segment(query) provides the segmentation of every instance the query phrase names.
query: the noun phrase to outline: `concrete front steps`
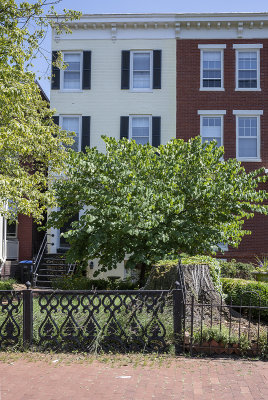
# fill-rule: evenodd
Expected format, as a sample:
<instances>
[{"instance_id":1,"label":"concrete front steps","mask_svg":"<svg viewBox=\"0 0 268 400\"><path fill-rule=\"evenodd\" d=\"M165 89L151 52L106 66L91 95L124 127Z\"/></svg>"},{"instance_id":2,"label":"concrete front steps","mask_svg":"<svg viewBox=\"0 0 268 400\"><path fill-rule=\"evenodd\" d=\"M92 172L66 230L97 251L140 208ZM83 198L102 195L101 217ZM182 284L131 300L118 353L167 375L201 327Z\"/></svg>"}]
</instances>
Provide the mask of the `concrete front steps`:
<instances>
[{"instance_id":1,"label":"concrete front steps","mask_svg":"<svg viewBox=\"0 0 268 400\"><path fill-rule=\"evenodd\" d=\"M67 263L66 262L65 255L57 253L55 254L44 254L39 267L36 278L35 287L42 289L47 289L52 287L52 280L63 277L73 272L74 267Z\"/></svg>"}]
</instances>

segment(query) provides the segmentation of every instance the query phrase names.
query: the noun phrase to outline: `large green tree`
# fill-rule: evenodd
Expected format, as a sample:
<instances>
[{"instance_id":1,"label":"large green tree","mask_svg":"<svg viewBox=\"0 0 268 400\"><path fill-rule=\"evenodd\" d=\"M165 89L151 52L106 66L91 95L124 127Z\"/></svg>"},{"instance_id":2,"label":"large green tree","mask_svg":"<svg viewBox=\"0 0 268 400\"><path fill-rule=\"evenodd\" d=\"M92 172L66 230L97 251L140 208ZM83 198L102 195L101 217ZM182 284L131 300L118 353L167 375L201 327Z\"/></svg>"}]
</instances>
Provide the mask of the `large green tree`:
<instances>
[{"instance_id":1,"label":"large green tree","mask_svg":"<svg viewBox=\"0 0 268 400\"><path fill-rule=\"evenodd\" d=\"M57 198L61 211L51 213L49 225L59 228L83 208L84 212L79 221L73 223L72 228L65 235L71 245L69 257L77 261L98 258L103 271L114 268L127 257L129 266L133 267L139 264L145 266L167 257L177 257L180 253L197 254L212 254L220 242L234 246L238 245L244 235L251 233L243 229L244 220L253 217L255 212L267 214L267 207L261 203L268 197L266 192L258 189L259 183L267 181L262 169L247 174L237 159L223 160L223 148L217 148L216 143L204 144L198 137L186 142L180 139L171 141L157 149L148 144L143 146L124 139L118 142L112 138L104 138L106 145L106 154L100 153L96 148L88 149L86 154L72 152L65 180L58 180L55 184Z\"/></svg>"},{"instance_id":2,"label":"large green tree","mask_svg":"<svg viewBox=\"0 0 268 400\"><path fill-rule=\"evenodd\" d=\"M46 207L54 204L53 192L49 189L49 178L63 170L67 152L66 145L71 144L72 140L68 134L52 122L53 110L49 110L49 106L41 97L39 88L35 81L35 74L30 71L30 67L48 27L55 20L56 14L53 8L53 4L60 2L38 1L32 4L25 2L17 3L13 0L0 0L0 214L12 219L19 213L33 216L36 220L40 220ZM62 20L61 30L69 31L64 25L66 20L80 17L78 13L66 10ZM6 204L13 204L11 211L6 211ZM51 13L50 19L46 15L47 11Z\"/></svg>"}]
</instances>

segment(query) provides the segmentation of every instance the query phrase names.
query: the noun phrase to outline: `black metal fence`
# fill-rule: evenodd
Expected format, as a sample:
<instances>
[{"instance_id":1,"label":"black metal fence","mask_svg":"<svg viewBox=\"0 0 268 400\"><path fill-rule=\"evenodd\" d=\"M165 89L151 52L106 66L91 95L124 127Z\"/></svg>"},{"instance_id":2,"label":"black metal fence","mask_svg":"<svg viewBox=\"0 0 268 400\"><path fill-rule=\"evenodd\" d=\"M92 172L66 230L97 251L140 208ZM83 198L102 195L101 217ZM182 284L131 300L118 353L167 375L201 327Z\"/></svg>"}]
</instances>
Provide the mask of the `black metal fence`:
<instances>
[{"instance_id":1,"label":"black metal fence","mask_svg":"<svg viewBox=\"0 0 268 400\"><path fill-rule=\"evenodd\" d=\"M240 298L238 304L233 302L231 296L227 305L222 297L218 295L219 302L205 302L201 299L197 302L193 295L185 305L185 314L183 332L184 332L183 349L185 352L189 351L191 355L198 353L217 354L258 355L268 356L268 305L263 305L260 298L256 292L247 292L247 303L244 302L245 296ZM258 304L251 301L251 294L256 298L256 293L259 298Z\"/></svg>"},{"instance_id":2,"label":"black metal fence","mask_svg":"<svg viewBox=\"0 0 268 400\"><path fill-rule=\"evenodd\" d=\"M177 354L187 352L191 354L202 353L216 353L262 355L268 355L268 306L238 304L227 304L221 299L219 303L196 301L194 297L185 301L181 290L177 289L172 291L46 291L48 290L0 291L0 349L11 347L24 348L29 347L40 350L99 352L169 352Z\"/></svg>"},{"instance_id":3,"label":"black metal fence","mask_svg":"<svg viewBox=\"0 0 268 400\"><path fill-rule=\"evenodd\" d=\"M91 351L150 352L168 352L174 344L174 337L181 338L183 314L183 301L180 289L171 292L163 290L159 291L58 291L26 290L21 292L1 291L0 298L0 345L2 349L11 346L25 347L32 346L40 350L51 349L58 351L67 350ZM182 351L182 340L176 340L176 352Z\"/></svg>"}]
</instances>

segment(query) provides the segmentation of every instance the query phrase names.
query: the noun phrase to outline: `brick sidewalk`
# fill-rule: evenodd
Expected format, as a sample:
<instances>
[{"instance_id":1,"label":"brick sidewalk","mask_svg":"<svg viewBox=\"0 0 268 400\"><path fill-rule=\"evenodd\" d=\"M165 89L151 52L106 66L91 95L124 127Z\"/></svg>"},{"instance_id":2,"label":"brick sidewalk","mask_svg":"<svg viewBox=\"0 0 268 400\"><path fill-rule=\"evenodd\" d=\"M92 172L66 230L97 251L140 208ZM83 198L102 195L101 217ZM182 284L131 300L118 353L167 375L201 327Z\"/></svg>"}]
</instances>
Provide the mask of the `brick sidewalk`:
<instances>
[{"instance_id":1,"label":"brick sidewalk","mask_svg":"<svg viewBox=\"0 0 268 400\"><path fill-rule=\"evenodd\" d=\"M149 399L156 400L167 400L171 399L186 400L238 400L243 399L252 400L268 399L268 363L260 361L228 360L224 359L195 359L181 358L152 363L148 366L137 365L136 367L131 363L122 366L117 363L93 361L93 363L81 362L56 361L57 357L55 354L50 361L39 361L35 362L19 359L9 363L5 362L0 362L1 371L0 376L1 390L0 400L85 400L145 400Z\"/></svg>"}]
</instances>

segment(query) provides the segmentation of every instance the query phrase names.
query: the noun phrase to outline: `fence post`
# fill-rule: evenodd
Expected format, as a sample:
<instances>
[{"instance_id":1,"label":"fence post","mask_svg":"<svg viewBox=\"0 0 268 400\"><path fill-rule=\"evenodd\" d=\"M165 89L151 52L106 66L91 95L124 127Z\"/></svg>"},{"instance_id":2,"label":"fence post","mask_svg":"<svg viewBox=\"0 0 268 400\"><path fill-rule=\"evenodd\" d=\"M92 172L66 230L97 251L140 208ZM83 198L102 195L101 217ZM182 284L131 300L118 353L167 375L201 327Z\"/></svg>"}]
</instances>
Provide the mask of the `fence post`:
<instances>
[{"instance_id":1,"label":"fence post","mask_svg":"<svg viewBox=\"0 0 268 400\"><path fill-rule=\"evenodd\" d=\"M174 289L173 292L173 325L174 329L175 349L175 353L176 355L182 353L183 349L183 344L184 340L183 333L183 324L184 310L183 293L181 289Z\"/></svg>"},{"instance_id":2,"label":"fence post","mask_svg":"<svg viewBox=\"0 0 268 400\"><path fill-rule=\"evenodd\" d=\"M32 343L33 331L33 301L32 290L30 290L30 282L26 282L26 284L27 290L23 290L23 347L25 348L29 347Z\"/></svg>"}]
</instances>

